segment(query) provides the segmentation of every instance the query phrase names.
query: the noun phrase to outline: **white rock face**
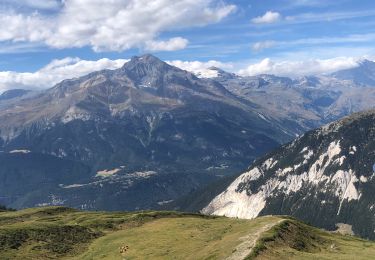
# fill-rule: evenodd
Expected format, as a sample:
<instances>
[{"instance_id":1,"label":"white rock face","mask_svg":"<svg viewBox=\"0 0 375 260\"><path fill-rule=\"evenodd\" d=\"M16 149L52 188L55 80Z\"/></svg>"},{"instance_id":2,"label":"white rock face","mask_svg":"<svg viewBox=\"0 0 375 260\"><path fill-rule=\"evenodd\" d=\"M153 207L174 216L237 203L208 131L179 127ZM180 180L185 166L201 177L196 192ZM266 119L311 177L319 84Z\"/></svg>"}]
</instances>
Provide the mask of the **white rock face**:
<instances>
[{"instance_id":1,"label":"white rock face","mask_svg":"<svg viewBox=\"0 0 375 260\"><path fill-rule=\"evenodd\" d=\"M212 201L202 212L208 214L220 215L230 217L247 218L251 219L257 217L260 212L264 207L266 202L266 199L277 185L277 183L267 182L266 185L263 185L259 192L255 194L247 195L246 191L238 192L236 190L237 186L231 185L225 192L221 194Z\"/></svg>"},{"instance_id":2,"label":"white rock face","mask_svg":"<svg viewBox=\"0 0 375 260\"><path fill-rule=\"evenodd\" d=\"M273 160L273 158L271 158L267 159L263 164L263 168L264 166L267 170L273 168L273 165L274 167L276 163L277 165L277 161Z\"/></svg>"},{"instance_id":3,"label":"white rock face","mask_svg":"<svg viewBox=\"0 0 375 260\"><path fill-rule=\"evenodd\" d=\"M157 174L157 172L153 171L145 171L141 172L135 172L127 175L127 177L142 178L150 178L152 176Z\"/></svg>"},{"instance_id":4,"label":"white rock face","mask_svg":"<svg viewBox=\"0 0 375 260\"><path fill-rule=\"evenodd\" d=\"M346 170L339 170L333 174L327 174L326 169L330 166L342 166L346 158L345 156L339 156L342 150L340 146L340 141L336 141L330 143L325 152L320 155L315 161L311 161L314 152L307 147L300 152L303 156L303 162L295 165L291 165L283 169L277 168L277 161L272 158L267 159L260 168L256 167L238 177L228 188L227 190L217 196L207 207L203 209L203 213L223 216L245 218L251 219L257 217L264 208L266 204L267 199L277 194L282 194L289 195L297 192L306 187L323 187L321 191L324 192L330 191L340 200L340 204L337 215L340 213L341 206L344 201L359 200L361 195L354 184L360 180L356 176L354 171L350 169ZM273 177L267 180L255 190L250 190L249 183L264 176L264 171L272 169L274 172ZM308 163L311 165L308 171L296 173L296 170ZM363 182L366 182L366 178L361 178ZM242 185L246 187L239 190Z\"/></svg>"},{"instance_id":5,"label":"white rock face","mask_svg":"<svg viewBox=\"0 0 375 260\"><path fill-rule=\"evenodd\" d=\"M116 169L109 170L105 169L107 170L98 171L95 177L99 177L103 178L110 177L119 172L120 170L121 172L121 168L114 168Z\"/></svg>"},{"instance_id":6,"label":"white rock face","mask_svg":"<svg viewBox=\"0 0 375 260\"><path fill-rule=\"evenodd\" d=\"M255 195L248 196L245 191L239 192L235 191L240 183L253 181L258 179L262 174L261 170L257 167L238 177L228 188L228 189L215 198L207 207L202 210L205 214L224 215L229 217L250 218L255 218L265 206L265 195L271 190L266 188L261 192Z\"/></svg>"},{"instance_id":7,"label":"white rock face","mask_svg":"<svg viewBox=\"0 0 375 260\"><path fill-rule=\"evenodd\" d=\"M361 197L354 185L355 182L358 182L358 178L357 178L352 170L346 171L339 170L336 173L332 178L332 182L336 182L337 183L336 196L340 198L340 205L337 214L338 216L340 212L342 204L345 200L351 201L352 200L357 200Z\"/></svg>"},{"instance_id":8,"label":"white rock face","mask_svg":"<svg viewBox=\"0 0 375 260\"><path fill-rule=\"evenodd\" d=\"M68 109L65 114L61 119L62 122L66 124L67 123L74 120L79 119L85 121L87 121L91 119L91 114L86 111L80 109L74 106Z\"/></svg>"}]
</instances>

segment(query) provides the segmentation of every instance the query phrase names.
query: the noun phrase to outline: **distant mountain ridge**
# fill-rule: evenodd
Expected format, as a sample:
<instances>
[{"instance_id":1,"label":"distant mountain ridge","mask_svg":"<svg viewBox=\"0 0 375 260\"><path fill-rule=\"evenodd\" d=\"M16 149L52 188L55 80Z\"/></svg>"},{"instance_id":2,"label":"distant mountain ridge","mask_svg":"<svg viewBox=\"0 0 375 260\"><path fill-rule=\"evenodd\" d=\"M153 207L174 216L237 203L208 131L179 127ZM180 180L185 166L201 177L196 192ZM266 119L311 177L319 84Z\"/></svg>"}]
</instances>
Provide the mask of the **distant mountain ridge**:
<instances>
[{"instance_id":1,"label":"distant mountain ridge","mask_svg":"<svg viewBox=\"0 0 375 260\"><path fill-rule=\"evenodd\" d=\"M375 95L375 83L365 85L356 81L347 79L340 79L336 74L321 76L306 76L293 79L292 78L270 75L246 76L240 76L232 74L230 78L226 76L214 78L234 94L250 101L258 106L257 111L272 121L284 122L283 126L296 134L301 134L308 130L313 129L353 113L373 108ZM372 61L365 60L358 67L336 73L348 74L351 71L364 71L368 78L373 77L375 73L367 68L371 67L375 67Z\"/></svg>"},{"instance_id":2,"label":"distant mountain ridge","mask_svg":"<svg viewBox=\"0 0 375 260\"><path fill-rule=\"evenodd\" d=\"M248 78L260 78L273 80L278 79L280 84L282 80L283 82L289 84L297 84L302 82L311 86L316 85L320 83L319 77L323 75L334 78L338 80L343 80L352 81L355 85L370 86L375 86L375 62L367 59L363 59L358 61L358 65L351 68L339 70L329 74L325 73L321 75L308 75L301 77L288 77L278 76L270 74L260 74L252 76L243 76L233 73L227 72L217 67L210 67L196 72L195 74L200 77L205 78L233 78L237 77Z\"/></svg>"},{"instance_id":3,"label":"distant mountain ridge","mask_svg":"<svg viewBox=\"0 0 375 260\"><path fill-rule=\"evenodd\" d=\"M13 90L8 90L4 92L0 95L0 101L7 100L15 98L24 96L25 95L30 92L30 90L20 89L11 89Z\"/></svg>"},{"instance_id":4,"label":"distant mountain ridge","mask_svg":"<svg viewBox=\"0 0 375 260\"><path fill-rule=\"evenodd\" d=\"M365 86L375 86L375 62L365 59L360 61L357 67L339 71L332 74L330 74L334 77L338 79L344 80L348 80L352 81L357 84Z\"/></svg>"}]
</instances>

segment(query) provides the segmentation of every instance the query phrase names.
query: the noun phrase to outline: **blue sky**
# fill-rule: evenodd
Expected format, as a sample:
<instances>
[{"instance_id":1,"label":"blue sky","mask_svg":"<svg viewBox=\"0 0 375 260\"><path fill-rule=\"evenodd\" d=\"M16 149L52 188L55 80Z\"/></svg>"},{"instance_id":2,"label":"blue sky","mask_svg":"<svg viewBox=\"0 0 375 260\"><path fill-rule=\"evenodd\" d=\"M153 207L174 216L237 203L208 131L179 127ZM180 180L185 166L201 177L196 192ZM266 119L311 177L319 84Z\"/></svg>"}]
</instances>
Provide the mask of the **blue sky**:
<instances>
[{"instance_id":1,"label":"blue sky","mask_svg":"<svg viewBox=\"0 0 375 260\"><path fill-rule=\"evenodd\" d=\"M14 78L20 73L34 73L42 69L55 60L64 60L70 66L79 60L86 61L96 61L104 58L118 61L146 53L152 53L164 60L173 61L199 61L202 67L209 61L215 61L225 69L250 75L260 73L286 74L291 73L280 68L290 63L292 68L306 67L306 63L315 70L301 70L308 75L352 66L361 57L372 59L375 55L375 0L339 0L335 1L311 0L251 0L245 1L223 0L111 0L105 4L98 0L0 0L0 84L9 89L13 79L4 79L10 75ZM107 61L107 65L111 68L115 65ZM190 63L185 63L185 69L189 69Z\"/></svg>"}]
</instances>

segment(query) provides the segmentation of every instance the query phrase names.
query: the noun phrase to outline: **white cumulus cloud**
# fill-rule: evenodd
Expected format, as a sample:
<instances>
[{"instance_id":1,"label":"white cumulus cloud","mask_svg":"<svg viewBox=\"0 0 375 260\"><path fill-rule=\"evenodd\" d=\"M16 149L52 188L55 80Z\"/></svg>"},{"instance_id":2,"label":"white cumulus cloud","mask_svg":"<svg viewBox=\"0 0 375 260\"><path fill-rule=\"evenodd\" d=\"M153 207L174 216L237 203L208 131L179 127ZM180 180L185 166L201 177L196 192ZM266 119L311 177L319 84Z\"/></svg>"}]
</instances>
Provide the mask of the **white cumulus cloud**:
<instances>
[{"instance_id":1,"label":"white cumulus cloud","mask_svg":"<svg viewBox=\"0 0 375 260\"><path fill-rule=\"evenodd\" d=\"M251 20L254 24L267 24L274 23L280 20L281 18L281 14L277 12L269 11L268 11L262 16L256 17Z\"/></svg>"},{"instance_id":2,"label":"white cumulus cloud","mask_svg":"<svg viewBox=\"0 0 375 260\"><path fill-rule=\"evenodd\" d=\"M252 64L246 68L239 71L238 74L245 76L252 76L262 74L271 74L283 76L290 76L292 77L308 75L313 75L329 73L344 69L352 68L358 66L358 62L359 58L347 57L336 57L338 58L324 59L313 59L297 61L288 60L284 61L273 61L269 58L264 59L258 63Z\"/></svg>"},{"instance_id":3,"label":"white cumulus cloud","mask_svg":"<svg viewBox=\"0 0 375 260\"><path fill-rule=\"evenodd\" d=\"M67 57L59 60L54 60L41 69L35 72L22 72L6 71L0 72L0 92L7 90L16 88L35 89L43 89L51 87L62 80L82 76L94 71L97 71L105 69L117 69L129 60L122 59L112 60L105 58L96 61L82 60L78 58Z\"/></svg>"},{"instance_id":4,"label":"white cumulus cloud","mask_svg":"<svg viewBox=\"0 0 375 260\"><path fill-rule=\"evenodd\" d=\"M179 68L190 72L200 77L207 78L217 77L217 72L213 70L210 70L211 67L216 67L225 70L232 70L234 66L230 63L226 63L214 60L206 61L208 62L194 61L187 61L176 60L172 61L167 61L167 63L174 66Z\"/></svg>"},{"instance_id":5,"label":"white cumulus cloud","mask_svg":"<svg viewBox=\"0 0 375 260\"><path fill-rule=\"evenodd\" d=\"M13 11L6 10L0 10L0 23L4 25L0 31L0 41L25 42L39 42L55 48L65 48L89 46L96 51L121 51L132 48L140 48L160 50L174 50L186 47L187 40L177 36L165 41L157 41L161 32L205 25L218 22L234 11L237 6L226 4L222 1L210 0L156 0L152 1L146 0L112 0L108 1L96 0L63 0L61 8L52 14L46 14L42 12L18 13L15 7Z\"/></svg>"}]
</instances>

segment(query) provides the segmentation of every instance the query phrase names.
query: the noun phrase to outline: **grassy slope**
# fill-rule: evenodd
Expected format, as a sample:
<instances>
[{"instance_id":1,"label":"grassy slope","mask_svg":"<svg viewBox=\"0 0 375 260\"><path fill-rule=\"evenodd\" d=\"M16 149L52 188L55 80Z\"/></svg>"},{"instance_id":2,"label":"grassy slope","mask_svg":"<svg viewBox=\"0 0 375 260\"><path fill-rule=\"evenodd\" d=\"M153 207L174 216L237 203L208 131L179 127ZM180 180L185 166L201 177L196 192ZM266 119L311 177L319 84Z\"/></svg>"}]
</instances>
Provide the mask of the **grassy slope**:
<instances>
[{"instance_id":1,"label":"grassy slope","mask_svg":"<svg viewBox=\"0 0 375 260\"><path fill-rule=\"evenodd\" d=\"M340 234L328 232L305 224L294 219L287 218L282 222L266 232L264 232L248 257L248 259L324 259L373 259L375 255L375 243L370 241L351 236L345 236Z\"/></svg>"},{"instance_id":2,"label":"grassy slope","mask_svg":"<svg viewBox=\"0 0 375 260\"><path fill-rule=\"evenodd\" d=\"M122 255L130 259L171 259L175 257L178 259L222 259L229 256L235 251L237 246L242 242L240 238L244 237L249 234L254 234L265 225L271 222L276 223L279 219L276 217L264 217L253 221L221 218L210 219L206 218L198 218L186 217L177 219L160 219L146 224L138 228L117 232L99 239L94 242L89 248L88 252L84 254L83 259L122 259L118 249L124 245L129 246L129 250Z\"/></svg>"},{"instance_id":3,"label":"grassy slope","mask_svg":"<svg viewBox=\"0 0 375 260\"><path fill-rule=\"evenodd\" d=\"M149 221L160 218L167 217L171 218L176 217L191 216L186 214L170 212L155 212L121 213L83 212L61 207L50 207L48 208L36 208L13 212L0 212L0 259L45 259L75 256L85 251L90 243L94 240L105 235L124 229L130 229L141 225Z\"/></svg>"},{"instance_id":4,"label":"grassy slope","mask_svg":"<svg viewBox=\"0 0 375 260\"><path fill-rule=\"evenodd\" d=\"M247 256L251 248L256 244L255 248L249 258L270 259L274 258L279 259L301 258L308 259L346 259L365 259L375 254L375 243L352 237L347 237L330 233L311 227L292 219L272 216L262 217L252 220L244 220L208 217L199 215L170 212L107 213L101 212L82 212L59 207L29 209L16 212L0 212L0 259L49 259L54 258L85 259L223 259L233 254ZM120 253L120 247L128 246L126 252Z\"/></svg>"}]
</instances>

